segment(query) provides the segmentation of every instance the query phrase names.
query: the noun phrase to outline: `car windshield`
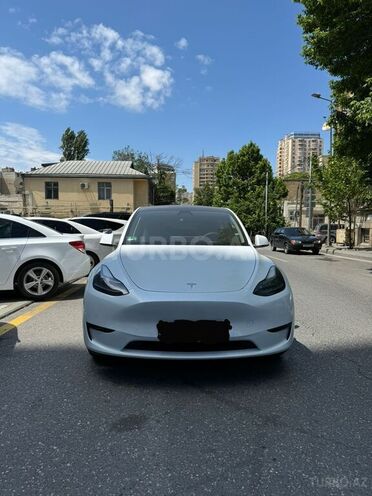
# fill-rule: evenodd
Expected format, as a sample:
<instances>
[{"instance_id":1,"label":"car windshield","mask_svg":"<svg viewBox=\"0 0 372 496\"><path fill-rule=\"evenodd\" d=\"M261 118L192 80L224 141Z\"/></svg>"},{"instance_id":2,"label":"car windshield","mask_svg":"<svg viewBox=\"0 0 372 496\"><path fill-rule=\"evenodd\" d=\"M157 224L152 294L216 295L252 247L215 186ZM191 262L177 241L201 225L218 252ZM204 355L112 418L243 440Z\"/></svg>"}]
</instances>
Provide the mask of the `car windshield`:
<instances>
[{"instance_id":1,"label":"car windshield","mask_svg":"<svg viewBox=\"0 0 372 496\"><path fill-rule=\"evenodd\" d=\"M311 234L307 229L303 228L295 227L297 228L288 228L285 230L285 234L289 236L298 236L309 235Z\"/></svg>"},{"instance_id":2,"label":"car windshield","mask_svg":"<svg viewBox=\"0 0 372 496\"><path fill-rule=\"evenodd\" d=\"M225 210L206 211L195 209L156 209L142 210L135 214L130 223L123 244L140 245L219 245L226 246L231 245L242 246L248 244L240 227L233 215Z\"/></svg>"}]
</instances>

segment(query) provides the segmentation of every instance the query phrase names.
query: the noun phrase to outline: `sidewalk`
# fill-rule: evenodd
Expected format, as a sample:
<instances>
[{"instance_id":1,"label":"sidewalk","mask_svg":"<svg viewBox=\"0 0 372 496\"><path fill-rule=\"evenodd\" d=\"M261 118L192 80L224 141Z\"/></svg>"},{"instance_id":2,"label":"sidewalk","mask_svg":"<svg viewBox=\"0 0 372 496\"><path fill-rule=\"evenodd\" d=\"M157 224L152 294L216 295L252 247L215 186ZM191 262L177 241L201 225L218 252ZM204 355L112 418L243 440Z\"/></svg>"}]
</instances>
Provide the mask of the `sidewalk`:
<instances>
[{"instance_id":1,"label":"sidewalk","mask_svg":"<svg viewBox=\"0 0 372 496\"><path fill-rule=\"evenodd\" d=\"M349 249L342 246L333 246L329 247L323 246L320 253L327 254L332 254L341 256L348 257L358 258L366 260L372 260L372 250L364 249Z\"/></svg>"},{"instance_id":2,"label":"sidewalk","mask_svg":"<svg viewBox=\"0 0 372 496\"><path fill-rule=\"evenodd\" d=\"M33 302L29 301L11 301L10 297L9 300L5 299L4 300L0 299L0 317L0 321L11 314L16 312L29 305ZM0 292L0 298L2 296Z\"/></svg>"}]
</instances>

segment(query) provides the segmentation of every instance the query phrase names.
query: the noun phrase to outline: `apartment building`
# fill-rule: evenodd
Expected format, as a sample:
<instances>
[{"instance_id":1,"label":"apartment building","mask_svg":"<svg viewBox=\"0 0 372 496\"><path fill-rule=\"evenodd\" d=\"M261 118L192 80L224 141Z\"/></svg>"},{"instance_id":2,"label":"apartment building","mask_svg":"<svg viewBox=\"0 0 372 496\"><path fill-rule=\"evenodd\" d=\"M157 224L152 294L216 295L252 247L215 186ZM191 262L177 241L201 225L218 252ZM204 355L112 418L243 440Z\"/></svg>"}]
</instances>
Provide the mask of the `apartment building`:
<instances>
[{"instance_id":1,"label":"apartment building","mask_svg":"<svg viewBox=\"0 0 372 496\"><path fill-rule=\"evenodd\" d=\"M217 167L220 162L220 158L213 156L201 156L194 162L193 167L193 190L200 188L207 184L215 184L215 174Z\"/></svg>"},{"instance_id":2,"label":"apartment building","mask_svg":"<svg viewBox=\"0 0 372 496\"><path fill-rule=\"evenodd\" d=\"M279 177L286 176L294 172L305 172L309 170L311 157L315 155L317 157L322 155L323 147L323 140L320 136L320 133L296 133L294 132L284 136L278 143L276 166L276 172Z\"/></svg>"}]
</instances>

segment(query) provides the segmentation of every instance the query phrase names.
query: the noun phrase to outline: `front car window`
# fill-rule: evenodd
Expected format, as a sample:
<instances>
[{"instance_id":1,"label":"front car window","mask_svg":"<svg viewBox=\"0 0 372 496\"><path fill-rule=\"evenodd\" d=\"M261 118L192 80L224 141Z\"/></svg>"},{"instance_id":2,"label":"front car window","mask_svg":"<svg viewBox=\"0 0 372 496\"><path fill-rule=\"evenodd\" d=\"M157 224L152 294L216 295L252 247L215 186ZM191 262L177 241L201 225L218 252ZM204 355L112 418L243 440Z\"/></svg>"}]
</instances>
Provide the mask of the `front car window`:
<instances>
[{"instance_id":1,"label":"front car window","mask_svg":"<svg viewBox=\"0 0 372 496\"><path fill-rule=\"evenodd\" d=\"M310 233L307 229L303 228L295 227L297 228L288 228L285 230L285 234L288 236L297 236L310 235Z\"/></svg>"},{"instance_id":2,"label":"front car window","mask_svg":"<svg viewBox=\"0 0 372 496\"><path fill-rule=\"evenodd\" d=\"M195 245L246 246L248 243L235 217L229 212L225 210L214 210L206 211L180 208L139 210L129 224L123 244L138 245Z\"/></svg>"}]
</instances>

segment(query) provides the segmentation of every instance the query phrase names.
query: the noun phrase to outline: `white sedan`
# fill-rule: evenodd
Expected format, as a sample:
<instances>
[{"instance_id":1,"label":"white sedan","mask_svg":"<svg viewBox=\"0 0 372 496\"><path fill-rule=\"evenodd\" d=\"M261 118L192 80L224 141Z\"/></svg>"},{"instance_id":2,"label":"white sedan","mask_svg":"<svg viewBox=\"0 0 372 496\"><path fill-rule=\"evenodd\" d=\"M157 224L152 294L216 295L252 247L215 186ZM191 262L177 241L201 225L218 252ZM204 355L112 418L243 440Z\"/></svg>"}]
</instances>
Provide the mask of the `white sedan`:
<instances>
[{"instance_id":1,"label":"white sedan","mask_svg":"<svg viewBox=\"0 0 372 496\"><path fill-rule=\"evenodd\" d=\"M51 297L58 289L61 284L71 282L87 275L90 269L90 260L85 251L85 246L81 235L64 236L47 227L17 216L0 214L0 290L11 290L16 289L27 299L39 300Z\"/></svg>"},{"instance_id":2,"label":"white sedan","mask_svg":"<svg viewBox=\"0 0 372 496\"><path fill-rule=\"evenodd\" d=\"M92 228L68 219L59 219L48 217L31 217L28 219L46 226L64 235L81 234L85 244L86 252L90 259L91 267L93 267L106 257L113 249L113 247L104 246L100 244L102 233Z\"/></svg>"},{"instance_id":3,"label":"white sedan","mask_svg":"<svg viewBox=\"0 0 372 496\"><path fill-rule=\"evenodd\" d=\"M252 243L242 223L232 211L222 208L191 206L161 206L139 208L131 217L116 250L90 273L85 294L83 323L85 344L90 353L98 360L106 355L125 357L176 359L220 359L281 354L291 346L294 338L294 310L292 293L287 279L271 260L259 254ZM256 235L255 246L268 246L267 238ZM113 234L104 234L101 243L113 244Z\"/></svg>"}]
</instances>

